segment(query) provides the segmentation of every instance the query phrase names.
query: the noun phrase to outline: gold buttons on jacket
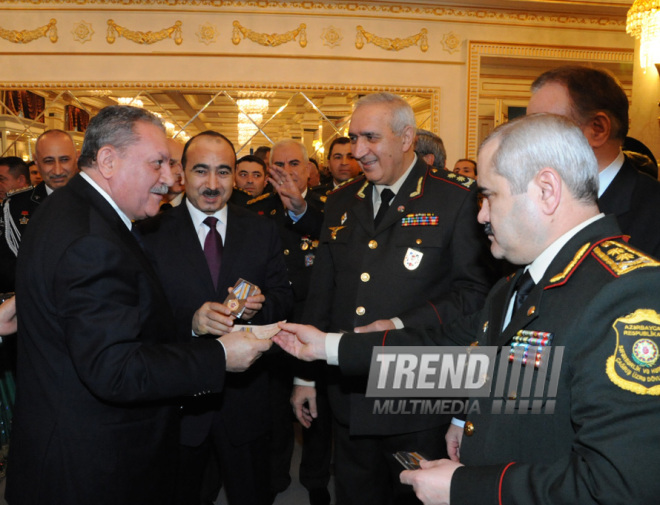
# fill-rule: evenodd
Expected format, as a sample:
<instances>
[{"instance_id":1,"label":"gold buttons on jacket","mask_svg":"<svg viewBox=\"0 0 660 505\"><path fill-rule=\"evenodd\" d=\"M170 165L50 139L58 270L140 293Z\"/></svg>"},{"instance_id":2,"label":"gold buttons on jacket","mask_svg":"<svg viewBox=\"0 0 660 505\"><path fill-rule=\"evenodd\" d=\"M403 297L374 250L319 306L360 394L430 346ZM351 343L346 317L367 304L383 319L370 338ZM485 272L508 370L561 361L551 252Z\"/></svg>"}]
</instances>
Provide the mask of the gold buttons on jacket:
<instances>
[{"instance_id":1,"label":"gold buttons on jacket","mask_svg":"<svg viewBox=\"0 0 660 505\"><path fill-rule=\"evenodd\" d=\"M356 314L360 316L364 315L366 313L366 309L364 307L360 306L356 308Z\"/></svg>"},{"instance_id":2,"label":"gold buttons on jacket","mask_svg":"<svg viewBox=\"0 0 660 505\"><path fill-rule=\"evenodd\" d=\"M289 249L285 249L283 252L283 253L285 256L290 254L290 253Z\"/></svg>"},{"instance_id":3,"label":"gold buttons on jacket","mask_svg":"<svg viewBox=\"0 0 660 505\"><path fill-rule=\"evenodd\" d=\"M422 240L421 238L417 238L415 242L416 242L417 245L421 245L422 244Z\"/></svg>"},{"instance_id":4,"label":"gold buttons on jacket","mask_svg":"<svg viewBox=\"0 0 660 505\"><path fill-rule=\"evenodd\" d=\"M360 277L363 283L364 282L368 282L370 279L370 274L365 272L366 273L362 273Z\"/></svg>"},{"instance_id":5,"label":"gold buttons on jacket","mask_svg":"<svg viewBox=\"0 0 660 505\"><path fill-rule=\"evenodd\" d=\"M368 247L371 249L376 249L378 246L378 244L376 240L371 240L370 242L369 240Z\"/></svg>"},{"instance_id":6,"label":"gold buttons on jacket","mask_svg":"<svg viewBox=\"0 0 660 505\"><path fill-rule=\"evenodd\" d=\"M467 421L464 426L464 435L467 436L471 436L474 434L475 428L473 423L469 421Z\"/></svg>"}]
</instances>

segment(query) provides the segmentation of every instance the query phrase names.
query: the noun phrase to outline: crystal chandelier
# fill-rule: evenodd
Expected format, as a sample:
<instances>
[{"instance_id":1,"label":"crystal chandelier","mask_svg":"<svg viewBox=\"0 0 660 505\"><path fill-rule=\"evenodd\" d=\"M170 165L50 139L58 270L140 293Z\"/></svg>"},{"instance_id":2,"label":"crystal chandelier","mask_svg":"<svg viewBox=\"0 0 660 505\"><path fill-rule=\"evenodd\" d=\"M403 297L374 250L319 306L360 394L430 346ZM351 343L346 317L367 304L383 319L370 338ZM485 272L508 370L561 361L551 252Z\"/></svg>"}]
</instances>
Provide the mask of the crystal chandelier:
<instances>
[{"instance_id":1,"label":"crystal chandelier","mask_svg":"<svg viewBox=\"0 0 660 505\"><path fill-rule=\"evenodd\" d=\"M627 15L626 32L636 38L640 39L640 64L644 70L654 64L654 54L660 54L657 49L660 49L660 0L635 0Z\"/></svg>"},{"instance_id":2,"label":"crystal chandelier","mask_svg":"<svg viewBox=\"0 0 660 505\"><path fill-rule=\"evenodd\" d=\"M242 146L248 142L258 130L258 124L262 123L263 116L268 110L269 102L267 99L259 98L241 98L236 101L239 108L238 121L238 143Z\"/></svg>"}]
</instances>

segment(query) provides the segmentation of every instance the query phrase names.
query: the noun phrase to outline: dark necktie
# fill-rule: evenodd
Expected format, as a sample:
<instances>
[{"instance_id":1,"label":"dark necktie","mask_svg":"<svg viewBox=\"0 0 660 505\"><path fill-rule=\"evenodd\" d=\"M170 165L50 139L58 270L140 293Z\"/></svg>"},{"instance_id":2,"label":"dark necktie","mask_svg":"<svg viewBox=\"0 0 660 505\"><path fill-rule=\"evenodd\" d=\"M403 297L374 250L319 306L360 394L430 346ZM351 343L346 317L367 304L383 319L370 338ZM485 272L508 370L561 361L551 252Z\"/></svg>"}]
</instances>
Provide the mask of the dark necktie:
<instances>
[{"instance_id":1,"label":"dark necktie","mask_svg":"<svg viewBox=\"0 0 660 505\"><path fill-rule=\"evenodd\" d=\"M529 294L535 285L535 283L531 276L528 269L518 280L516 283L516 293L513 312L514 313L521 307L527 298Z\"/></svg>"},{"instance_id":2,"label":"dark necktie","mask_svg":"<svg viewBox=\"0 0 660 505\"><path fill-rule=\"evenodd\" d=\"M390 203L395 196L393 192L388 188L384 188L380 193L381 203L377 213L374 220L374 227L377 228L383 218L389 207Z\"/></svg>"},{"instance_id":3,"label":"dark necktie","mask_svg":"<svg viewBox=\"0 0 660 505\"><path fill-rule=\"evenodd\" d=\"M141 234L133 222L130 232L131 231L133 235L143 251L145 251L145 245Z\"/></svg>"},{"instance_id":4,"label":"dark necktie","mask_svg":"<svg viewBox=\"0 0 660 505\"><path fill-rule=\"evenodd\" d=\"M210 229L206 236L204 244L204 252L213 282L215 289L217 286L221 264L221 259L223 247L222 239L216 227L218 220L219 219L209 216L202 222L210 228Z\"/></svg>"}]
</instances>

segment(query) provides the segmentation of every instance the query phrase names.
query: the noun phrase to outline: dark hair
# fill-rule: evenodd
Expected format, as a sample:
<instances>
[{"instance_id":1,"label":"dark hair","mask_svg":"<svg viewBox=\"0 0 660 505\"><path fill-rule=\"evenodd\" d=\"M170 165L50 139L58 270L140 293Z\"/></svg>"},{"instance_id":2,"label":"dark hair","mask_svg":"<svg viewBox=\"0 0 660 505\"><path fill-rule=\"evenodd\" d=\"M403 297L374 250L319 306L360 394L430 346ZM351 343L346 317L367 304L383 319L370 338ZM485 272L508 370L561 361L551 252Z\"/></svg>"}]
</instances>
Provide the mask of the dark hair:
<instances>
[{"instance_id":1,"label":"dark hair","mask_svg":"<svg viewBox=\"0 0 660 505\"><path fill-rule=\"evenodd\" d=\"M623 142L627 134L629 126L629 117L628 113L629 105L627 97L621 86L614 76L604 70L585 67L568 65L549 70L538 77L532 84L531 89L533 94L546 84L551 83L558 83L566 87L571 98L573 115L572 119L579 124L583 124L593 118L596 113L603 112L608 116L612 124L611 138L619 139Z\"/></svg>"},{"instance_id":2,"label":"dark hair","mask_svg":"<svg viewBox=\"0 0 660 505\"><path fill-rule=\"evenodd\" d=\"M189 147L193 142L197 138L204 136L219 138L223 140L229 144L234 155L234 165L236 165L236 158L235 149L233 144L227 137L220 133L213 130L207 130L194 136L187 141L185 145L183 150L181 162L184 169L186 168L187 154Z\"/></svg>"},{"instance_id":3,"label":"dark hair","mask_svg":"<svg viewBox=\"0 0 660 505\"><path fill-rule=\"evenodd\" d=\"M350 144L350 139L347 137L336 137L332 142L329 147L328 152L328 160L331 156L334 148L337 144L341 145Z\"/></svg>"},{"instance_id":4,"label":"dark hair","mask_svg":"<svg viewBox=\"0 0 660 505\"><path fill-rule=\"evenodd\" d=\"M253 155L258 157L262 159L265 162L267 162L269 153L271 151L271 147L269 146L259 146L253 154Z\"/></svg>"},{"instance_id":5,"label":"dark hair","mask_svg":"<svg viewBox=\"0 0 660 505\"><path fill-rule=\"evenodd\" d=\"M139 137L134 128L135 124L140 121L152 124L166 132L160 120L155 115L141 108L121 105L114 105L103 108L97 115L92 118L86 131L80 156L78 160L78 166L91 168L96 161L97 154L102 147L110 145L120 150L124 149L138 141Z\"/></svg>"},{"instance_id":6,"label":"dark hair","mask_svg":"<svg viewBox=\"0 0 660 505\"><path fill-rule=\"evenodd\" d=\"M433 154L434 158L433 167L440 169L444 169L446 162L446 151L442 139L432 132L422 129L417 129L416 134L415 151L420 158L428 154Z\"/></svg>"},{"instance_id":7,"label":"dark hair","mask_svg":"<svg viewBox=\"0 0 660 505\"><path fill-rule=\"evenodd\" d=\"M475 175L478 175L477 166L477 162L471 159L467 158L463 158L456 161L455 164L459 162L465 162L463 161L469 162L473 164L474 170Z\"/></svg>"},{"instance_id":8,"label":"dark hair","mask_svg":"<svg viewBox=\"0 0 660 505\"><path fill-rule=\"evenodd\" d=\"M28 165L22 158L14 156L9 156L5 157L0 157L0 166L8 166L8 172L13 176L11 177L17 178L22 175L26 178L26 183L30 183L30 174Z\"/></svg>"},{"instance_id":9,"label":"dark hair","mask_svg":"<svg viewBox=\"0 0 660 505\"><path fill-rule=\"evenodd\" d=\"M243 162L251 162L259 164L262 168L265 176L267 172L267 168L266 164L263 159L259 158L258 156L252 155L245 155L236 161L236 166L237 168L239 164Z\"/></svg>"}]
</instances>

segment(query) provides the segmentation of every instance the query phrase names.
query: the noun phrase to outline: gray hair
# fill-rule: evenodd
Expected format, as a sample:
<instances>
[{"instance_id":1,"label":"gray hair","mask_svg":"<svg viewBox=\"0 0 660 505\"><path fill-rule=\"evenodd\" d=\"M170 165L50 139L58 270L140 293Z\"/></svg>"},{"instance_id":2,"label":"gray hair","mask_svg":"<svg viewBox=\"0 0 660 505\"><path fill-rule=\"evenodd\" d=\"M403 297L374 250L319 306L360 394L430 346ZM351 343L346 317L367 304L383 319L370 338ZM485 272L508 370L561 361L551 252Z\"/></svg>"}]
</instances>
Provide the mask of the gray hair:
<instances>
[{"instance_id":1,"label":"gray hair","mask_svg":"<svg viewBox=\"0 0 660 505\"><path fill-rule=\"evenodd\" d=\"M416 129L417 137L415 147L415 151L420 158L428 154L434 155L433 167L440 169L444 169L446 162L446 151L442 139L438 136L431 132L423 129Z\"/></svg>"},{"instance_id":2,"label":"gray hair","mask_svg":"<svg viewBox=\"0 0 660 505\"><path fill-rule=\"evenodd\" d=\"M95 116L91 120L85 134L83 145L78 162L79 167L93 168L99 150L104 146L110 145L121 151L138 141L139 137L134 130L135 124L140 121L150 123L161 128L164 133L165 129L159 118L144 109L130 106L118 105L105 107Z\"/></svg>"},{"instance_id":3,"label":"gray hair","mask_svg":"<svg viewBox=\"0 0 660 505\"><path fill-rule=\"evenodd\" d=\"M521 117L497 127L484 141L481 147L496 140L500 142L492 160L496 173L506 178L510 185L513 195L525 192L530 182L541 169L548 167L555 169L575 199L589 203L596 201L598 192L598 164L593 151L578 125L566 117L543 113Z\"/></svg>"},{"instance_id":4,"label":"gray hair","mask_svg":"<svg viewBox=\"0 0 660 505\"><path fill-rule=\"evenodd\" d=\"M309 160L308 152L305 146L302 142L292 139L284 139L275 143L272 147L269 156L269 165L272 165L273 154L278 147L283 147L291 145L295 145L301 150L303 157L302 162L307 163Z\"/></svg>"},{"instance_id":5,"label":"gray hair","mask_svg":"<svg viewBox=\"0 0 660 505\"><path fill-rule=\"evenodd\" d=\"M367 105L386 104L390 107L392 114L391 124L389 126L393 133L397 135L401 135L407 126L416 129L416 125L414 113L411 106L401 97L391 93L383 92L367 95L361 98L356 103L353 113L362 106Z\"/></svg>"}]
</instances>

